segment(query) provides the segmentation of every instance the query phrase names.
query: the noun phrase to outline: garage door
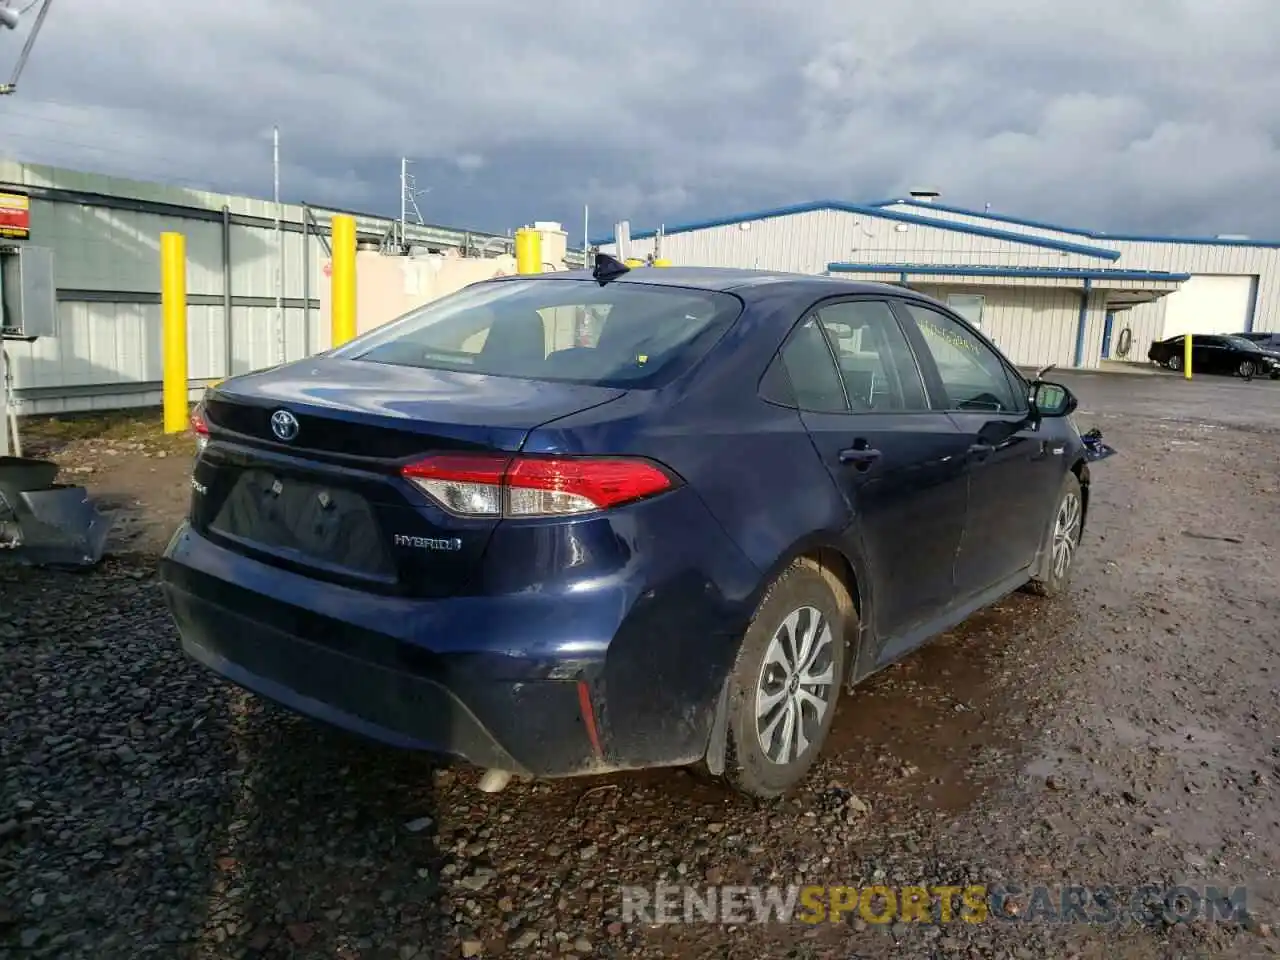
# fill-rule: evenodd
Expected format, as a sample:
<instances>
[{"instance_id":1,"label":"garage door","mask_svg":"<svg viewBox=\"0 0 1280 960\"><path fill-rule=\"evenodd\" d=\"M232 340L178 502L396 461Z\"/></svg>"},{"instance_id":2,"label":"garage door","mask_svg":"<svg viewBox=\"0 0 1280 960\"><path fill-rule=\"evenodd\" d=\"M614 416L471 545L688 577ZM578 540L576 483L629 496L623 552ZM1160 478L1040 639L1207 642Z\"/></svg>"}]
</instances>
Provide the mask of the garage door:
<instances>
[{"instance_id":1,"label":"garage door","mask_svg":"<svg viewBox=\"0 0 1280 960\"><path fill-rule=\"evenodd\" d=\"M1257 278L1253 276L1223 275L1197 275L1184 282L1179 289L1165 298L1163 337L1200 333L1205 334L1241 332L1247 330L1255 297Z\"/></svg>"}]
</instances>

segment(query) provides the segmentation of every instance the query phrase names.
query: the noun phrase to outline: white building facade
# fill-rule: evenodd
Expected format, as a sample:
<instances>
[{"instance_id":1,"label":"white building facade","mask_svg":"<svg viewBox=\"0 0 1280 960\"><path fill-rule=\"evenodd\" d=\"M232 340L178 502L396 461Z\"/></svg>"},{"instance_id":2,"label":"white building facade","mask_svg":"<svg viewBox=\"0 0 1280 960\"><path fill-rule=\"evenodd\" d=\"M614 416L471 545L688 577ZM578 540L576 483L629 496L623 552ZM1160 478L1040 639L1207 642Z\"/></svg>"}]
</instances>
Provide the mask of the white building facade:
<instances>
[{"instance_id":1,"label":"white building facade","mask_svg":"<svg viewBox=\"0 0 1280 960\"><path fill-rule=\"evenodd\" d=\"M929 199L906 198L862 205L823 201L665 228L659 238L655 232L632 234L622 255L642 258L656 251L675 265L733 267L848 276L903 285L940 299L975 323L1017 364L1096 368L1107 359L1144 362L1152 341L1179 334L1280 330L1280 243L1228 237L1186 238L1106 234L954 207ZM600 241L602 251L619 253L615 237Z\"/></svg>"}]
</instances>

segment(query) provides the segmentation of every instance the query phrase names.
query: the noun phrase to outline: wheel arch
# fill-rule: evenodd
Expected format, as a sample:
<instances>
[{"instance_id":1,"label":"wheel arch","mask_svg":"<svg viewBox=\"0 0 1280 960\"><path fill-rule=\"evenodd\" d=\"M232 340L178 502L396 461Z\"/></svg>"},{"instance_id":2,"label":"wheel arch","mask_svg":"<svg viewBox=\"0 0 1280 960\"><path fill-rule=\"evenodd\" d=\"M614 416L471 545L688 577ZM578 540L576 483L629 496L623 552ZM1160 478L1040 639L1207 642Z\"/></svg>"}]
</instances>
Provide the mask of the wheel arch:
<instances>
[{"instance_id":1,"label":"wheel arch","mask_svg":"<svg viewBox=\"0 0 1280 960\"><path fill-rule=\"evenodd\" d=\"M843 547L851 538L841 534L825 532L802 537L781 554L761 578L760 586L753 595L749 607L754 616L782 574L798 562L810 565L830 584L845 617L845 685L856 677L867 634L871 604L870 579L861 556ZM724 772L727 729L730 672L724 677L711 728L704 764L709 773L718 776Z\"/></svg>"}]
</instances>

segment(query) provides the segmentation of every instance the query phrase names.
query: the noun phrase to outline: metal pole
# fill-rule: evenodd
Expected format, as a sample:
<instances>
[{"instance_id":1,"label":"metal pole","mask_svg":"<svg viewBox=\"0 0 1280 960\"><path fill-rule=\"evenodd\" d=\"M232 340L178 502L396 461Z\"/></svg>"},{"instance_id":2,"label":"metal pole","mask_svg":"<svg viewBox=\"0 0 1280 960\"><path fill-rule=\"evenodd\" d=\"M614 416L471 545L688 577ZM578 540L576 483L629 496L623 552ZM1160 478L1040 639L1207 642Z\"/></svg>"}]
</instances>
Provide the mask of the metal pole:
<instances>
[{"instance_id":1,"label":"metal pole","mask_svg":"<svg viewBox=\"0 0 1280 960\"><path fill-rule=\"evenodd\" d=\"M398 233L397 253L402 253L405 242L405 230L407 214L408 185L407 178L407 158L402 157L400 171L400 211Z\"/></svg>"},{"instance_id":2,"label":"metal pole","mask_svg":"<svg viewBox=\"0 0 1280 960\"><path fill-rule=\"evenodd\" d=\"M587 261L589 250L589 205L584 204L584 241L583 245L584 267L590 270L591 266Z\"/></svg>"},{"instance_id":3,"label":"metal pole","mask_svg":"<svg viewBox=\"0 0 1280 960\"><path fill-rule=\"evenodd\" d=\"M0 457L20 455L17 448L17 437L10 437L10 422L9 418L10 400L9 377L9 360L8 355L4 348L5 341L0 337Z\"/></svg>"},{"instance_id":4,"label":"metal pole","mask_svg":"<svg viewBox=\"0 0 1280 960\"><path fill-rule=\"evenodd\" d=\"M283 234L280 204L280 180L279 131L278 127L273 127L273 192L275 215L275 226L277 250L276 281L276 305L275 309L276 335L276 355L278 364L286 361L285 345L285 328L283 310Z\"/></svg>"},{"instance_id":5,"label":"metal pole","mask_svg":"<svg viewBox=\"0 0 1280 960\"><path fill-rule=\"evenodd\" d=\"M44 0L43 4L34 24L20 53L14 70L8 83L0 86L0 95L11 94L15 92L18 81L32 50L37 37L41 30L50 8L53 0Z\"/></svg>"},{"instance_id":6,"label":"metal pole","mask_svg":"<svg viewBox=\"0 0 1280 960\"><path fill-rule=\"evenodd\" d=\"M162 342L163 372L163 431L168 434L180 433L188 429L189 407L189 386L187 342L186 260L184 234L168 232L161 234Z\"/></svg>"},{"instance_id":7,"label":"metal pole","mask_svg":"<svg viewBox=\"0 0 1280 960\"><path fill-rule=\"evenodd\" d=\"M302 221L302 245L303 249L302 262L302 284L304 335L304 347L303 356L310 356L312 352L312 338L310 296L310 227L309 218L304 210Z\"/></svg>"},{"instance_id":8,"label":"metal pole","mask_svg":"<svg viewBox=\"0 0 1280 960\"><path fill-rule=\"evenodd\" d=\"M228 205L222 205L222 235L223 297L225 340L224 379L234 375L234 346L233 341L234 329L232 307L232 271L231 248L231 229L230 210Z\"/></svg>"},{"instance_id":9,"label":"metal pole","mask_svg":"<svg viewBox=\"0 0 1280 960\"><path fill-rule=\"evenodd\" d=\"M8 357L4 349L5 339L0 334L0 456L10 456L14 454L9 433L9 423L8 414L10 406ZM4 325L3 308L3 276L0 272L0 327Z\"/></svg>"},{"instance_id":10,"label":"metal pole","mask_svg":"<svg viewBox=\"0 0 1280 960\"><path fill-rule=\"evenodd\" d=\"M357 232L354 218L348 215L333 215L331 219L332 246L333 250L331 278L331 347L338 347L354 338L357 332L356 306L357 302L356 271Z\"/></svg>"}]
</instances>

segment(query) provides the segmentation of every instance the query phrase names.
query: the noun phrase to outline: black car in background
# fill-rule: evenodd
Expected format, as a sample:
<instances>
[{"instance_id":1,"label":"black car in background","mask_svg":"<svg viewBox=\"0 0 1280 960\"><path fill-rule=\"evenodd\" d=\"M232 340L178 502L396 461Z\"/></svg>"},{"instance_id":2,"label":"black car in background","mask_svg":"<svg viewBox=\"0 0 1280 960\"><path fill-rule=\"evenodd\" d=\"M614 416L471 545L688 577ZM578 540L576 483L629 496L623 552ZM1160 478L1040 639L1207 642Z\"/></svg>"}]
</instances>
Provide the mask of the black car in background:
<instances>
[{"instance_id":1,"label":"black car in background","mask_svg":"<svg viewBox=\"0 0 1280 960\"><path fill-rule=\"evenodd\" d=\"M1252 341L1266 352L1280 359L1280 332L1263 332L1251 331L1234 334L1231 336Z\"/></svg>"},{"instance_id":2,"label":"black car in background","mask_svg":"<svg viewBox=\"0 0 1280 960\"><path fill-rule=\"evenodd\" d=\"M1192 335L1192 372L1236 375L1248 379L1258 376L1268 376L1274 379L1280 378L1280 358L1249 339L1234 335ZM1178 335L1152 344L1148 353L1148 359L1175 371L1182 371L1184 364L1184 336Z\"/></svg>"}]
</instances>

